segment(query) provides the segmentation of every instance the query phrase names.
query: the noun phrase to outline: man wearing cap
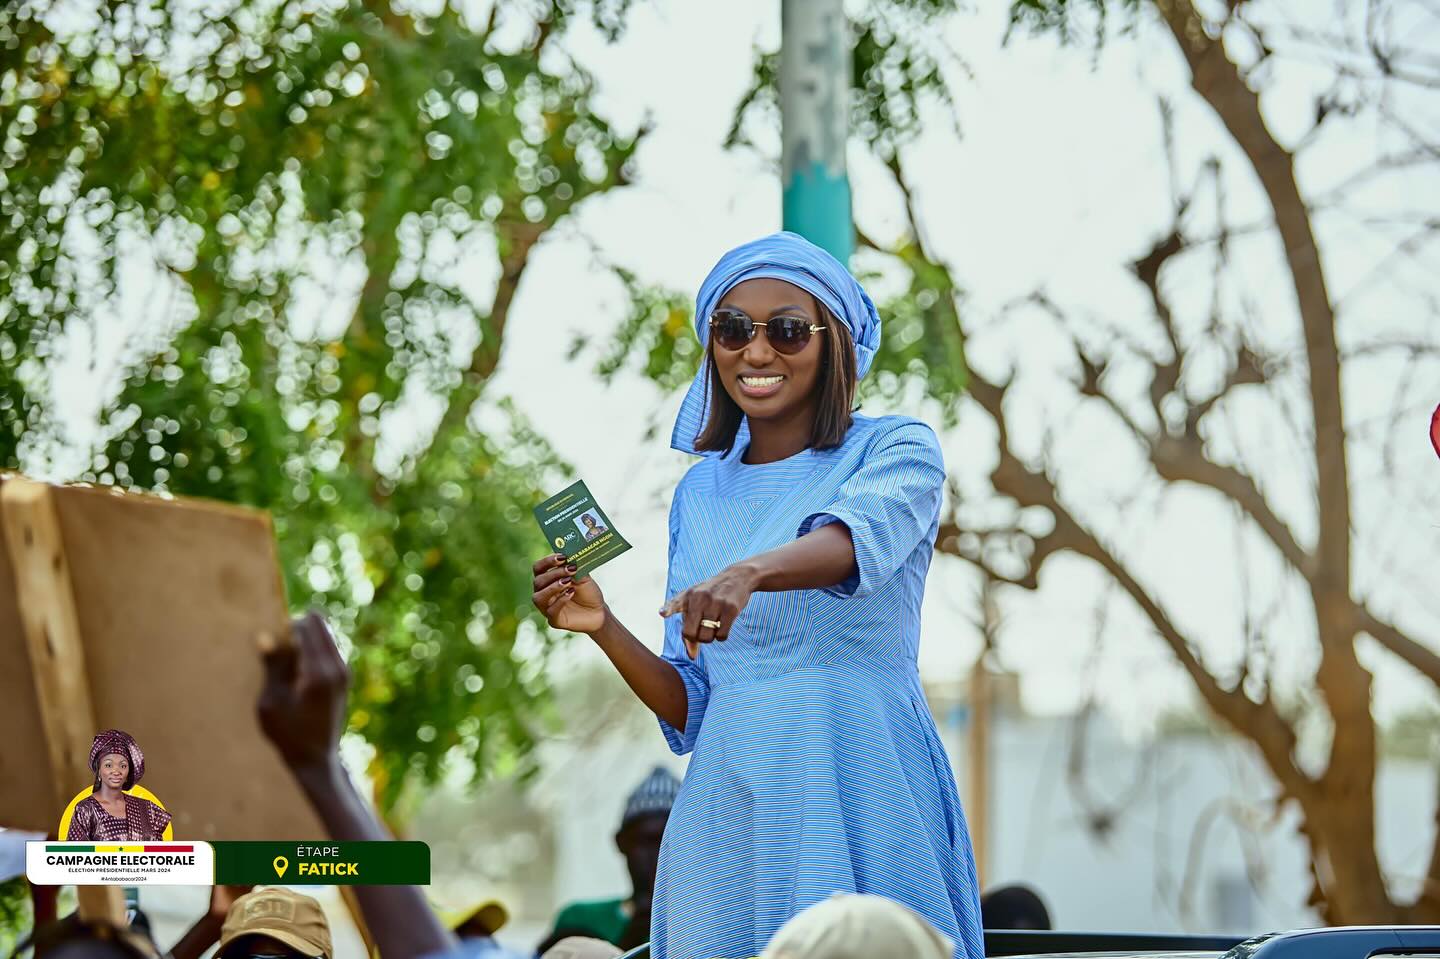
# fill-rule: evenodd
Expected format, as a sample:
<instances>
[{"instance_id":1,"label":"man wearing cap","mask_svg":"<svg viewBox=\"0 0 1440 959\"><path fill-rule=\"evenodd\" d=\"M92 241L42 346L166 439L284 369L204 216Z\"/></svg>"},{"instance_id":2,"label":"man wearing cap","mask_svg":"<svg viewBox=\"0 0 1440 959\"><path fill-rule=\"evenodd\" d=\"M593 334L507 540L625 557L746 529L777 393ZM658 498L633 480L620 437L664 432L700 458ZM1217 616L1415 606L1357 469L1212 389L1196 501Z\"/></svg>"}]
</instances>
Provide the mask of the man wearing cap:
<instances>
[{"instance_id":1,"label":"man wearing cap","mask_svg":"<svg viewBox=\"0 0 1440 959\"><path fill-rule=\"evenodd\" d=\"M216 959L334 959L329 927L320 904L310 897L282 888L264 888L239 897L230 907L222 929Z\"/></svg>"},{"instance_id":2,"label":"man wearing cap","mask_svg":"<svg viewBox=\"0 0 1440 959\"><path fill-rule=\"evenodd\" d=\"M587 936L607 941L627 950L649 941L651 905L662 837L681 782L667 770L658 765L629 796L615 841L626 862L632 885L630 897L579 902L567 905L558 913L550 943L566 936Z\"/></svg>"}]
</instances>

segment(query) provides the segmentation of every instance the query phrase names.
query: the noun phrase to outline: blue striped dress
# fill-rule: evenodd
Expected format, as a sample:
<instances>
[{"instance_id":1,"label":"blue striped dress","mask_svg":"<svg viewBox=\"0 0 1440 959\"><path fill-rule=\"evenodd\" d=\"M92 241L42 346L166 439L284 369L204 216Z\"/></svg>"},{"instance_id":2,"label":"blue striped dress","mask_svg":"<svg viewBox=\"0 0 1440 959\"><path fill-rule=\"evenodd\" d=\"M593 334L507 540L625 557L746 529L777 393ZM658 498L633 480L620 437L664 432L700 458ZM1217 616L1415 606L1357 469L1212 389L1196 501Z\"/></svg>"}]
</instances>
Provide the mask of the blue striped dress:
<instances>
[{"instance_id":1,"label":"blue striped dress","mask_svg":"<svg viewBox=\"0 0 1440 959\"><path fill-rule=\"evenodd\" d=\"M741 442L729 456L705 458L685 474L671 507L668 597L740 560L778 547L824 523L843 521L851 530L859 573L833 588L754 594L725 641L705 645L695 663L686 656L678 616L667 620L664 657L676 667L688 691L688 713L684 730L660 723L672 750L693 755L664 836L652 913L653 959L741 959L757 955L790 916L838 891L878 894L911 906L956 942L960 959L984 956L973 853L949 763L925 702L917 669L922 594L935 540L945 473L938 442L930 428L913 418L857 416L843 446L827 451L806 450L777 463L746 465Z\"/></svg>"}]
</instances>

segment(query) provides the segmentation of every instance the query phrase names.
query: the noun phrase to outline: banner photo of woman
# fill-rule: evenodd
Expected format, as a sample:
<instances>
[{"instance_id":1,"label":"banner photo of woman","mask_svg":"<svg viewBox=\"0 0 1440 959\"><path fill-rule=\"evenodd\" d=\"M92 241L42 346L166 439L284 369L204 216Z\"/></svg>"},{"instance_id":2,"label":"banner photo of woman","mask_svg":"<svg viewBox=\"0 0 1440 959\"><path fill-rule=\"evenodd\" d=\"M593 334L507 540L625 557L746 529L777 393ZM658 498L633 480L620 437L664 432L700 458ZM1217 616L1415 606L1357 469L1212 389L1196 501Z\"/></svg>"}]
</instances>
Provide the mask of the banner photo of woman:
<instances>
[{"instance_id":1,"label":"banner photo of woman","mask_svg":"<svg viewBox=\"0 0 1440 959\"><path fill-rule=\"evenodd\" d=\"M97 734L90 750L89 763L94 782L74 798L64 812L57 835L68 841L141 842L167 841L173 839L171 817L157 797L138 785L145 772L144 754L133 737L120 729L108 729Z\"/></svg>"}]
</instances>

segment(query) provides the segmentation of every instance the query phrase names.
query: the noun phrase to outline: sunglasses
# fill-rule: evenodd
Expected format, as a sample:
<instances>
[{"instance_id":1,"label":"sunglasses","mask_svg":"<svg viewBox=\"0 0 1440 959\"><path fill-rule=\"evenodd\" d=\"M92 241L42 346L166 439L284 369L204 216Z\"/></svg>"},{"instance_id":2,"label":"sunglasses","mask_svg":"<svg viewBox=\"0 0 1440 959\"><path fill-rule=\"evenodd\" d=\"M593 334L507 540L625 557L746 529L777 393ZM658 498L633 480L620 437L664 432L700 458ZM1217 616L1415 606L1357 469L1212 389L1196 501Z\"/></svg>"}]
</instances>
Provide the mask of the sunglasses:
<instances>
[{"instance_id":1,"label":"sunglasses","mask_svg":"<svg viewBox=\"0 0 1440 959\"><path fill-rule=\"evenodd\" d=\"M801 352L809 343L814 333L825 330L826 326L814 325L807 318L792 316L776 316L759 325L748 315L738 310L730 309L720 309L711 314L710 323L713 340L724 349L732 351L742 350L754 339L758 328L763 325L768 343L778 353L792 355Z\"/></svg>"}]
</instances>

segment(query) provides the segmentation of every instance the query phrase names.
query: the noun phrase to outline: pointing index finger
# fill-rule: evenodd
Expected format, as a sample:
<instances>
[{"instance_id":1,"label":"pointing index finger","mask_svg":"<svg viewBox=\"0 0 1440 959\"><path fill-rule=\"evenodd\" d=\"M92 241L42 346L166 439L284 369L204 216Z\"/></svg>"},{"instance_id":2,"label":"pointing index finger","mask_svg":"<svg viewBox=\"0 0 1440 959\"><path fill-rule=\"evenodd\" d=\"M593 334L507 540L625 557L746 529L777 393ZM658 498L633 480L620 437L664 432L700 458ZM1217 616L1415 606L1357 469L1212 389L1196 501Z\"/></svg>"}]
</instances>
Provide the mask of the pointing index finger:
<instances>
[{"instance_id":1,"label":"pointing index finger","mask_svg":"<svg viewBox=\"0 0 1440 959\"><path fill-rule=\"evenodd\" d=\"M660 609L659 613L662 617L667 618L678 613L683 611L684 607L683 597L686 595L682 592L673 597L664 604Z\"/></svg>"}]
</instances>

